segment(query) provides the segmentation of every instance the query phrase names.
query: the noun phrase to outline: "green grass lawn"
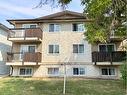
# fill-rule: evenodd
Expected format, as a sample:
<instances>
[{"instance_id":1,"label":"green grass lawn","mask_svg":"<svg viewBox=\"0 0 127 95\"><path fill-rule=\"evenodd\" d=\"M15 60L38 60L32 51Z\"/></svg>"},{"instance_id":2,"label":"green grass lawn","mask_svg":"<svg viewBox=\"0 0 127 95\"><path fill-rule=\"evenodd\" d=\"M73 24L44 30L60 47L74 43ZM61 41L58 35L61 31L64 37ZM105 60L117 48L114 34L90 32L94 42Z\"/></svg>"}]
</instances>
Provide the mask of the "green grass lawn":
<instances>
[{"instance_id":1,"label":"green grass lawn","mask_svg":"<svg viewBox=\"0 0 127 95\"><path fill-rule=\"evenodd\" d=\"M63 84L63 80L62 79L58 79L46 80L41 79L21 78L3 78L1 79L0 80L0 95L62 95ZM68 79L66 89L66 95L125 95L122 83L120 80L97 80L79 79Z\"/></svg>"}]
</instances>

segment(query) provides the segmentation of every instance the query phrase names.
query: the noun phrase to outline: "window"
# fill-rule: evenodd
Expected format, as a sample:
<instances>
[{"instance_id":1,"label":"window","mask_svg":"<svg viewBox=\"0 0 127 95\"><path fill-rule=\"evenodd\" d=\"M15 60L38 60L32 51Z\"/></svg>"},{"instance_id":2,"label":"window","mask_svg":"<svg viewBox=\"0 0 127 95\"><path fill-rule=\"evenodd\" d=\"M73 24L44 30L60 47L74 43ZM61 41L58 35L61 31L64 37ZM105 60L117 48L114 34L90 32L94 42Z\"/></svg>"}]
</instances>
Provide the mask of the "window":
<instances>
[{"instance_id":1,"label":"window","mask_svg":"<svg viewBox=\"0 0 127 95\"><path fill-rule=\"evenodd\" d=\"M103 68L101 69L102 75L115 75L115 68Z\"/></svg>"},{"instance_id":2,"label":"window","mask_svg":"<svg viewBox=\"0 0 127 95\"><path fill-rule=\"evenodd\" d=\"M25 28L36 28L37 26L37 24L23 24L22 27Z\"/></svg>"},{"instance_id":3,"label":"window","mask_svg":"<svg viewBox=\"0 0 127 95\"><path fill-rule=\"evenodd\" d=\"M102 52L110 52L114 51L114 45L108 44L104 44L106 45L99 45L99 51Z\"/></svg>"},{"instance_id":4,"label":"window","mask_svg":"<svg viewBox=\"0 0 127 95\"><path fill-rule=\"evenodd\" d=\"M53 75L58 75L59 73L59 68L48 68L48 74Z\"/></svg>"},{"instance_id":5,"label":"window","mask_svg":"<svg viewBox=\"0 0 127 95\"><path fill-rule=\"evenodd\" d=\"M24 56L24 54L25 52L34 53L36 52L36 45L21 45L20 50L21 54L19 56L19 60L22 61Z\"/></svg>"},{"instance_id":6,"label":"window","mask_svg":"<svg viewBox=\"0 0 127 95\"><path fill-rule=\"evenodd\" d=\"M60 30L60 24L49 24L49 32L59 32Z\"/></svg>"},{"instance_id":7,"label":"window","mask_svg":"<svg viewBox=\"0 0 127 95\"><path fill-rule=\"evenodd\" d=\"M36 50L36 45L21 45L20 52L24 53L25 52L29 52L34 53Z\"/></svg>"},{"instance_id":8,"label":"window","mask_svg":"<svg viewBox=\"0 0 127 95\"><path fill-rule=\"evenodd\" d=\"M30 25L30 28L36 28L37 25Z\"/></svg>"},{"instance_id":9,"label":"window","mask_svg":"<svg viewBox=\"0 0 127 95\"><path fill-rule=\"evenodd\" d=\"M20 73L18 74L23 75L28 75L28 76L32 75L32 68L20 68Z\"/></svg>"},{"instance_id":10,"label":"window","mask_svg":"<svg viewBox=\"0 0 127 95\"><path fill-rule=\"evenodd\" d=\"M28 46L28 52L32 53L36 53L35 52L36 47L34 46Z\"/></svg>"},{"instance_id":11,"label":"window","mask_svg":"<svg viewBox=\"0 0 127 95\"><path fill-rule=\"evenodd\" d=\"M84 53L84 44L73 44L73 53Z\"/></svg>"},{"instance_id":12,"label":"window","mask_svg":"<svg viewBox=\"0 0 127 95\"><path fill-rule=\"evenodd\" d=\"M85 68L73 68L73 75L85 75Z\"/></svg>"},{"instance_id":13,"label":"window","mask_svg":"<svg viewBox=\"0 0 127 95\"><path fill-rule=\"evenodd\" d=\"M49 45L49 53L53 54L54 53L59 53L59 45Z\"/></svg>"},{"instance_id":14,"label":"window","mask_svg":"<svg viewBox=\"0 0 127 95\"><path fill-rule=\"evenodd\" d=\"M84 31L85 29L84 28L84 24L79 23L81 24L77 23L74 23L76 24L73 24L73 31Z\"/></svg>"}]
</instances>

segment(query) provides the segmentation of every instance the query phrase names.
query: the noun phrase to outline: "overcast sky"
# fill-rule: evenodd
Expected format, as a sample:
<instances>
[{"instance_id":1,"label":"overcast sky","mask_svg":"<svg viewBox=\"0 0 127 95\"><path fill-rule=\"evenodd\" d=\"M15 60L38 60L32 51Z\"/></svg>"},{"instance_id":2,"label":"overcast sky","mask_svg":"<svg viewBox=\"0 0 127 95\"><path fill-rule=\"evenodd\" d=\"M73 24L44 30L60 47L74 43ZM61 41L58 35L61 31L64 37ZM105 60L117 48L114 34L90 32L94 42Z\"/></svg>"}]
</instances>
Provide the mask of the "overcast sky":
<instances>
[{"instance_id":1,"label":"overcast sky","mask_svg":"<svg viewBox=\"0 0 127 95\"><path fill-rule=\"evenodd\" d=\"M9 27L11 27L11 25L5 20L10 19L19 19L30 18L30 19L39 17L43 16L57 12L61 11L61 8L55 7L57 8L53 8L49 6L51 5L47 5L40 7L42 8L34 8L37 4L38 6L39 0L0 0L0 23L1 23ZM68 6L67 10L79 12L83 12L83 6L81 6L80 1L81 0L71 0L74 2L70 2L72 3Z\"/></svg>"}]
</instances>

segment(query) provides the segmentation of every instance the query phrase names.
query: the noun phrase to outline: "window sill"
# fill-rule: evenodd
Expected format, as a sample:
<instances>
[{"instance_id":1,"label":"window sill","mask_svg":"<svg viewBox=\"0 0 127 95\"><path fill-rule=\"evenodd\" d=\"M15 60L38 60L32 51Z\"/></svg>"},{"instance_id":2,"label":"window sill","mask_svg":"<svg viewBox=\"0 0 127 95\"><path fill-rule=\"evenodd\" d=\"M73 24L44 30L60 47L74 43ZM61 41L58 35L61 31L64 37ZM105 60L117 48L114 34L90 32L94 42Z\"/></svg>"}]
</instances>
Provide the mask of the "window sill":
<instances>
[{"instance_id":1,"label":"window sill","mask_svg":"<svg viewBox=\"0 0 127 95\"><path fill-rule=\"evenodd\" d=\"M80 33L84 33L86 31L73 31L71 32Z\"/></svg>"},{"instance_id":2,"label":"window sill","mask_svg":"<svg viewBox=\"0 0 127 95\"><path fill-rule=\"evenodd\" d=\"M48 74L49 77L55 77L59 76L59 74Z\"/></svg>"},{"instance_id":3,"label":"window sill","mask_svg":"<svg viewBox=\"0 0 127 95\"><path fill-rule=\"evenodd\" d=\"M49 31L47 32L53 34L56 33L60 33L62 31L50 32Z\"/></svg>"},{"instance_id":4,"label":"window sill","mask_svg":"<svg viewBox=\"0 0 127 95\"><path fill-rule=\"evenodd\" d=\"M72 75L76 77L77 76L85 76L85 74L83 75Z\"/></svg>"},{"instance_id":5,"label":"window sill","mask_svg":"<svg viewBox=\"0 0 127 95\"><path fill-rule=\"evenodd\" d=\"M49 53L46 55L51 56L59 56L61 54L57 53L55 53L51 54L53 53L49 54Z\"/></svg>"},{"instance_id":6,"label":"window sill","mask_svg":"<svg viewBox=\"0 0 127 95\"><path fill-rule=\"evenodd\" d=\"M86 53L72 53L75 55L84 55Z\"/></svg>"},{"instance_id":7,"label":"window sill","mask_svg":"<svg viewBox=\"0 0 127 95\"><path fill-rule=\"evenodd\" d=\"M33 75L20 75L19 73L19 77L20 76L28 77Z\"/></svg>"},{"instance_id":8,"label":"window sill","mask_svg":"<svg viewBox=\"0 0 127 95\"><path fill-rule=\"evenodd\" d=\"M100 75L103 77L115 77L117 75Z\"/></svg>"}]
</instances>

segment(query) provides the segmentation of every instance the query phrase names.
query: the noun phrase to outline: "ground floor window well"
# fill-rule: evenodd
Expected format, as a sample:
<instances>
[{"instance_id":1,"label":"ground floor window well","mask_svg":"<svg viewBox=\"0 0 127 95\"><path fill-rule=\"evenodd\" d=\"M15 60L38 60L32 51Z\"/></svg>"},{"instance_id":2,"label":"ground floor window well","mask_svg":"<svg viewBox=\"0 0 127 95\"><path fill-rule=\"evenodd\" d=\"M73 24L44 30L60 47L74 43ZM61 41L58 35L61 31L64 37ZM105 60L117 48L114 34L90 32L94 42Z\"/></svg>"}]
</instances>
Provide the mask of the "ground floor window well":
<instances>
[{"instance_id":1,"label":"ground floor window well","mask_svg":"<svg viewBox=\"0 0 127 95\"><path fill-rule=\"evenodd\" d=\"M51 75L58 75L59 73L59 68L48 68L48 74Z\"/></svg>"},{"instance_id":2,"label":"ground floor window well","mask_svg":"<svg viewBox=\"0 0 127 95\"><path fill-rule=\"evenodd\" d=\"M102 68L101 71L102 75L115 75L115 68Z\"/></svg>"},{"instance_id":3,"label":"ground floor window well","mask_svg":"<svg viewBox=\"0 0 127 95\"><path fill-rule=\"evenodd\" d=\"M20 68L19 74L21 75L25 75L30 76L32 75L32 68Z\"/></svg>"},{"instance_id":4,"label":"ground floor window well","mask_svg":"<svg viewBox=\"0 0 127 95\"><path fill-rule=\"evenodd\" d=\"M85 75L85 68L73 68L73 75Z\"/></svg>"}]
</instances>

